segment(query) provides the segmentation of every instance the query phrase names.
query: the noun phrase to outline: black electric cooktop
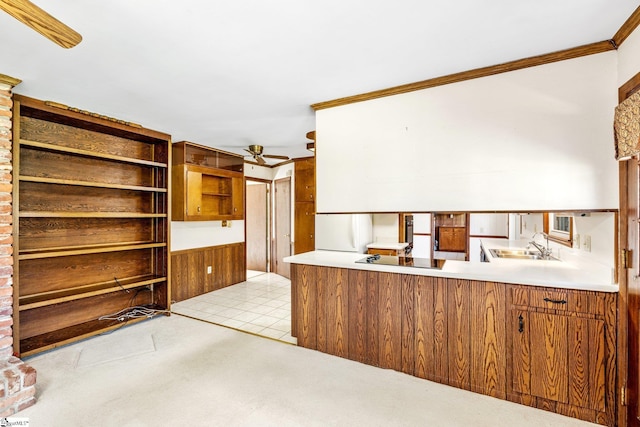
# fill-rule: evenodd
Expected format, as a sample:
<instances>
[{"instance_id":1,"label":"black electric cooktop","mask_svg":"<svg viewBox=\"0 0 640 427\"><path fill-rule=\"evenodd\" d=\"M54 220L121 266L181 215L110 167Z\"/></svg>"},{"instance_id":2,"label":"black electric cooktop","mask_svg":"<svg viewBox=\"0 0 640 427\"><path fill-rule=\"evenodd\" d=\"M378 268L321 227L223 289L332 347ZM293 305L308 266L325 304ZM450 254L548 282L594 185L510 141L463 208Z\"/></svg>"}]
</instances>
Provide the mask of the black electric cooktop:
<instances>
[{"instance_id":1,"label":"black electric cooktop","mask_svg":"<svg viewBox=\"0 0 640 427\"><path fill-rule=\"evenodd\" d=\"M402 266L420 268L441 269L437 265L436 261L428 258L421 258L398 256L374 255L370 255L366 257L358 260L355 263L374 264L385 265Z\"/></svg>"}]
</instances>

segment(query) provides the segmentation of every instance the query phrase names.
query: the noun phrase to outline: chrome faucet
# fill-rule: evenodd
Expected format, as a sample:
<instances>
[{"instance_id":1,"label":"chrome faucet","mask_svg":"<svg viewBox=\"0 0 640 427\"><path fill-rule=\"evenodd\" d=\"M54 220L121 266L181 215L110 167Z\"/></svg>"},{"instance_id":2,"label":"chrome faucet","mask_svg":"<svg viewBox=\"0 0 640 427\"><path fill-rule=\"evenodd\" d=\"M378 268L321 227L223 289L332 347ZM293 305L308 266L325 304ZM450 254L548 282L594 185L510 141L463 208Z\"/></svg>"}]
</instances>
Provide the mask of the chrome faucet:
<instances>
[{"instance_id":1,"label":"chrome faucet","mask_svg":"<svg viewBox=\"0 0 640 427\"><path fill-rule=\"evenodd\" d=\"M534 246L541 254L543 258L548 259L552 254L551 248L550 250L549 246L549 235L543 232L537 232L532 236L532 240L528 243ZM546 239L546 248L535 241L536 236L540 234ZM527 250L529 247L528 245Z\"/></svg>"}]
</instances>

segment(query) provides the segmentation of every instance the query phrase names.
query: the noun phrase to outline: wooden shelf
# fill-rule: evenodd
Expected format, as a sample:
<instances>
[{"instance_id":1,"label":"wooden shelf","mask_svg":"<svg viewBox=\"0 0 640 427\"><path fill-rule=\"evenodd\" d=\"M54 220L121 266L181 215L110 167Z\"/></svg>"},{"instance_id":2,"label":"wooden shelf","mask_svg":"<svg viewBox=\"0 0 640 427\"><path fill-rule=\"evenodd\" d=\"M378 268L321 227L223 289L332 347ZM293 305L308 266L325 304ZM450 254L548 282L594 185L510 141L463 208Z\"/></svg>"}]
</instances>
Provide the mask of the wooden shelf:
<instances>
[{"instance_id":1,"label":"wooden shelf","mask_svg":"<svg viewBox=\"0 0 640 427\"><path fill-rule=\"evenodd\" d=\"M21 356L27 356L55 348L93 336L97 334L114 330L124 326L147 320L149 318L141 318L137 319L130 319L123 322L116 320L94 320L82 323L52 332L28 338L21 341ZM163 310L166 308L155 305L148 305L147 308Z\"/></svg>"},{"instance_id":2,"label":"wooden shelf","mask_svg":"<svg viewBox=\"0 0 640 427\"><path fill-rule=\"evenodd\" d=\"M13 151L15 174L13 211L14 225L14 330L15 350L18 355L29 355L120 327L127 322L97 320L133 305L153 306L164 311L170 309L169 209L170 193L171 135L142 128L127 126L99 116L56 107L46 102L15 94Z\"/></svg>"},{"instance_id":3,"label":"wooden shelf","mask_svg":"<svg viewBox=\"0 0 640 427\"><path fill-rule=\"evenodd\" d=\"M37 294L24 296L19 297L19 311L32 309L60 303L94 296L113 292L129 290L167 281L167 277L162 277L149 275L141 277L125 279L118 279L118 282L114 281L103 283L90 284L62 290L58 291L45 292Z\"/></svg>"},{"instance_id":4,"label":"wooden shelf","mask_svg":"<svg viewBox=\"0 0 640 427\"><path fill-rule=\"evenodd\" d=\"M151 192L164 193L168 191L166 188L152 187L128 185L103 183L87 181L71 180L53 178L26 176L20 175L19 180L23 182L29 182L50 184L63 185L67 185L89 187L106 188L110 189L127 190Z\"/></svg>"},{"instance_id":5,"label":"wooden shelf","mask_svg":"<svg viewBox=\"0 0 640 427\"><path fill-rule=\"evenodd\" d=\"M69 154L99 159L109 160L118 162L155 167L166 168L169 166L165 163L155 162L146 160L127 157L94 152L92 151L72 148L46 143L22 139L20 141L20 145L42 150Z\"/></svg>"},{"instance_id":6,"label":"wooden shelf","mask_svg":"<svg viewBox=\"0 0 640 427\"><path fill-rule=\"evenodd\" d=\"M166 242L160 243L135 244L127 245L117 245L106 247L102 247L88 246L84 248L80 248L65 250L51 250L20 252L18 260L42 259L47 258L92 254L115 252L146 249L164 247L168 246Z\"/></svg>"},{"instance_id":7,"label":"wooden shelf","mask_svg":"<svg viewBox=\"0 0 640 427\"><path fill-rule=\"evenodd\" d=\"M50 247L27 249L21 249L19 254L31 254L47 252L58 251L63 251L83 249L93 249L108 248L116 246L126 246L141 245L157 243L158 242L146 241L128 241L130 242L105 243L82 245L62 246Z\"/></svg>"},{"instance_id":8,"label":"wooden shelf","mask_svg":"<svg viewBox=\"0 0 640 427\"><path fill-rule=\"evenodd\" d=\"M125 212L73 212L51 211L22 211L19 217L30 218L110 218L129 218L133 219L146 218L167 218L167 214L161 213L147 213Z\"/></svg>"},{"instance_id":9,"label":"wooden shelf","mask_svg":"<svg viewBox=\"0 0 640 427\"><path fill-rule=\"evenodd\" d=\"M200 193L204 196L223 197L232 197L232 194L226 193L205 192L204 192Z\"/></svg>"},{"instance_id":10,"label":"wooden shelf","mask_svg":"<svg viewBox=\"0 0 640 427\"><path fill-rule=\"evenodd\" d=\"M242 172L243 162L243 157L183 141L173 144L172 183L173 190L172 197L172 220L177 221L203 221L244 219L244 196L245 190L244 177Z\"/></svg>"}]
</instances>

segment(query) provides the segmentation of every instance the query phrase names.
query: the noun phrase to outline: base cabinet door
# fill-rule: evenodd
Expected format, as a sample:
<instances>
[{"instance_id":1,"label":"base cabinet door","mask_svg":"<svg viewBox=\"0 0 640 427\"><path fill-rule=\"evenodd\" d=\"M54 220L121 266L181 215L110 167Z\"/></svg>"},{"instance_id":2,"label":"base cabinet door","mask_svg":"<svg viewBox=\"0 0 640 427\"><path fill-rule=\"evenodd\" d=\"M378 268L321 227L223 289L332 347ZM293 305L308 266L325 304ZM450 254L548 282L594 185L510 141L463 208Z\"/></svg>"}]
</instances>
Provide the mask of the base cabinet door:
<instances>
[{"instance_id":1,"label":"base cabinet door","mask_svg":"<svg viewBox=\"0 0 640 427\"><path fill-rule=\"evenodd\" d=\"M605 411L605 392L604 321L556 314L512 310L513 349L512 360L513 367L512 386L514 391L558 402L599 411Z\"/></svg>"}]
</instances>

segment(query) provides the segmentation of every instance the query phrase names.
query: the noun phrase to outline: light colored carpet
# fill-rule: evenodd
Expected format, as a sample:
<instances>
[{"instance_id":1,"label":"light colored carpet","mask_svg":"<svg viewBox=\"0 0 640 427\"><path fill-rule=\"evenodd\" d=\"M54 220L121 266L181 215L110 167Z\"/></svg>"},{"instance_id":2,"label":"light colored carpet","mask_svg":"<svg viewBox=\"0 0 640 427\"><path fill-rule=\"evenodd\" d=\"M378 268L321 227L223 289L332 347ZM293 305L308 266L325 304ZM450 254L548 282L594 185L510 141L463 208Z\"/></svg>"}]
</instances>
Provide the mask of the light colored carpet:
<instances>
[{"instance_id":1,"label":"light colored carpet","mask_svg":"<svg viewBox=\"0 0 640 427\"><path fill-rule=\"evenodd\" d=\"M487 426L589 426L593 424L434 383L396 372L373 367L177 315L155 319L26 359L38 372L38 404L19 413L20 417L28 417L32 426L368 426ZM122 350L137 339L144 341L136 353L122 358ZM94 363L77 363L90 351L105 352L105 358L93 358ZM149 336L153 339L154 351L149 351Z\"/></svg>"}]
</instances>

